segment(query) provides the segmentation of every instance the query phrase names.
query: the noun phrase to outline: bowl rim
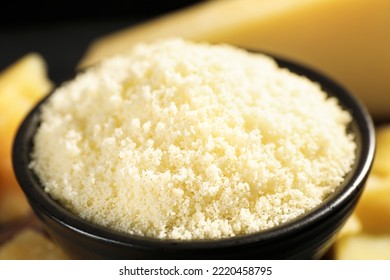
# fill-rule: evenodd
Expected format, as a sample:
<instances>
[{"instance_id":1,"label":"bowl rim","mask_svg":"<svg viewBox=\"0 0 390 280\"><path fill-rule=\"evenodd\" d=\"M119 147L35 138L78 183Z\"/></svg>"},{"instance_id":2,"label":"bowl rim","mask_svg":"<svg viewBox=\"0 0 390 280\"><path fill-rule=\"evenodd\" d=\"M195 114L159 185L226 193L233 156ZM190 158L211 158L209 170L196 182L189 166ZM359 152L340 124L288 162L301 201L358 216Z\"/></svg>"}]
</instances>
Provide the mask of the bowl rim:
<instances>
[{"instance_id":1,"label":"bowl rim","mask_svg":"<svg viewBox=\"0 0 390 280\"><path fill-rule=\"evenodd\" d=\"M344 183L318 206L299 217L283 224L269 229L254 233L231 237L218 239L183 240L154 238L119 232L84 220L63 207L46 193L41 185L37 176L29 167L30 161L30 150L34 133L39 125L40 106L54 93L55 89L41 100L29 113L22 122L15 136L12 151L12 158L15 175L22 189L33 209L41 211L64 227L88 237L108 243L134 247L167 249L180 250L229 248L248 245L254 243L263 243L270 240L277 240L288 236L292 233L299 233L332 217L336 211L341 210L349 202L348 197L358 197L361 193L373 162L375 151L375 136L374 125L369 113L363 104L349 91L334 79L315 69L298 62L265 52L255 51L254 52L266 54L274 59L280 67L286 68L299 75L303 75L317 83L331 96L336 96L341 106L352 114L351 124L356 134L358 150L356 160L352 169Z\"/></svg>"}]
</instances>

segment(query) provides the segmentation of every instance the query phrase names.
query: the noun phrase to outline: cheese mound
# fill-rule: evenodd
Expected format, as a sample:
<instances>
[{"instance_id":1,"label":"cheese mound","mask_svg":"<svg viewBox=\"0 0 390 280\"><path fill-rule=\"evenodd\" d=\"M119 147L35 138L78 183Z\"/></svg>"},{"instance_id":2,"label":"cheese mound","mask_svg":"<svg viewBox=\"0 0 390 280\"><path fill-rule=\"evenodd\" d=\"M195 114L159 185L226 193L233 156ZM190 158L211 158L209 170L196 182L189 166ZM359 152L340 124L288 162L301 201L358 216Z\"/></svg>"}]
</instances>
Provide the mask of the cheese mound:
<instances>
[{"instance_id":1,"label":"cheese mound","mask_svg":"<svg viewBox=\"0 0 390 280\"><path fill-rule=\"evenodd\" d=\"M318 205L340 185L355 159L355 143L347 128L351 115L341 108L335 98L329 98L319 85L279 67L271 58L265 55L251 53L233 46L191 42L173 38L135 46L128 53L110 58L78 75L57 89L42 108L41 123L35 137L31 165L49 194L67 208L86 220L122 232L164 239L204 239L223 238L256 232L279 225L297 217Z\"/></svg>"}]
</instances>

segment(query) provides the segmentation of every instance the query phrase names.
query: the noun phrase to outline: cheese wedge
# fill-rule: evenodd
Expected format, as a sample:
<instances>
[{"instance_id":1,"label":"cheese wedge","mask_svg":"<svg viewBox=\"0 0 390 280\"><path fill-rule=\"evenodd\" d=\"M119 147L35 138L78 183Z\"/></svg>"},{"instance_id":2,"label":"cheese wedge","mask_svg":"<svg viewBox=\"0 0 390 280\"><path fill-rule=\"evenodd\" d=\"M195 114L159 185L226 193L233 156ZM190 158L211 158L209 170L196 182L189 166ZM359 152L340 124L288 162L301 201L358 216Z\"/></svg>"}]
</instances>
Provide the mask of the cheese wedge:
<instances>
[{"instance_id":1,"label":"cheese wedge","mask_svg":"<svg viewBox=\"0 0 390 280\"><path fill-rule=\"evenodd\" d=\"M178 36L194 40L229 43L256 50L265 51L298 61L321 71L338 81L357 95L365 104L375 119L390 118L390 82L388 78L390 74L390 1L386 0L232 0L214 0L205 2L156 19L101 38L91 44L79 67L85 67L93 64L105 57L124 51L134 44L141 41L149 41L164 37Z\"/></svg>"}]
</instances>

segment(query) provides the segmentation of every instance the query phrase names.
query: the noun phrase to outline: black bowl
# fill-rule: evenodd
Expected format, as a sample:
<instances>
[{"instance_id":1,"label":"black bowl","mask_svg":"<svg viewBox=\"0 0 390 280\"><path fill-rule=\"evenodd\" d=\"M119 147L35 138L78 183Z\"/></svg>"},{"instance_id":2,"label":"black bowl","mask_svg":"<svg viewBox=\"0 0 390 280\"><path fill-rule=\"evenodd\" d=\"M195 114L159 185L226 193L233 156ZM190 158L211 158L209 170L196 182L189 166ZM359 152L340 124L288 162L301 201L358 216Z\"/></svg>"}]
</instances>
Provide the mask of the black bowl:
<instances>
[{"instance_id":1,"label":"black bowl","mask_svg":"<svg viewBox=\"0 0 390 280\"><path fill-rule=\"evenodd\" d=\"M40 108L50 95L41 101L27 116L20 127L16 136L13 149L13 164L16 176L33 209L45 226L51 237L67 251L73 258L92 259L317 259L323 256L334 240L336 235L355 207L362 192L373 161L375 149L375 136L373 123L367 111L357 99L344 88L322 74L303 66L284 59L274 57L281 67L285 67L298 74L303 75L320 84L329 95L337 97L342 107L350 112L354 119L348 128L355 136L357 147L355 164L343 183L338 187L336 191L317 207L306 214L292 221L277 227L257 233L230 238L215 240L194 240L190 241L168 240L162 240L121 233L90 223L71 213L54 200L45 192L36 175L29 166L33 137L40 123Z\"/></svg>"}]
</instances>

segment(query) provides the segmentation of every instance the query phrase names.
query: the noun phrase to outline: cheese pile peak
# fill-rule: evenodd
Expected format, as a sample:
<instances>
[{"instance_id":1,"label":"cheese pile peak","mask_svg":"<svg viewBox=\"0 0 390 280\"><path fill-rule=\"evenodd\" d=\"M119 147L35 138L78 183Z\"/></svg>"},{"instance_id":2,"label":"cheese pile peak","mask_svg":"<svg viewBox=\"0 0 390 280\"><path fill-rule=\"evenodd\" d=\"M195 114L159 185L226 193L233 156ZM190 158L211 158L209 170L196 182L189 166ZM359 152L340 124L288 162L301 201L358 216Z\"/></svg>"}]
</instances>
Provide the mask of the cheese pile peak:
<instances>
[{"instance_id":1,"label":"cheese pile peak","mask_svg":"<svg viewBox=\"0 0 390 280\"><path fill-rule=\"evenodd\" d=\"M81 74L57 90L42 109L42 123L35 137L32 167L41 179L46 191L71 211L92 222L124 232L160 238L187 239L221 238L256 232L276 226L295 218L316 206L339 186L354 160L355 143L345 130L352 117L340 108L335 98L328 98L318 85L285 69L280 69L270 57L245 51L231 46L188 42L179 38L138 45L125 55L111 58Z\"/></svg>"},{"instance_id":2,"label":"cheese pile peak","mask_svg":"<svg viewBox=\"0 0 390 280\"><path fill-rule=\"evenodd\" d=\"M90 65L108 56L124 51L130 46L141 41L152 41L158 38L180 36L188 39L221 43L227 43L256 50L265 51L298 61L322 71L352 91L366 106L376 120L390 118L390 84L389 80L390 66L390 1L386 0L251 0L215 0L213 1L203 1L197 5L168 14L147 22L121 30L98 39L92 43L82 60L81 66Z\"/></svg>"}]
</instances>

